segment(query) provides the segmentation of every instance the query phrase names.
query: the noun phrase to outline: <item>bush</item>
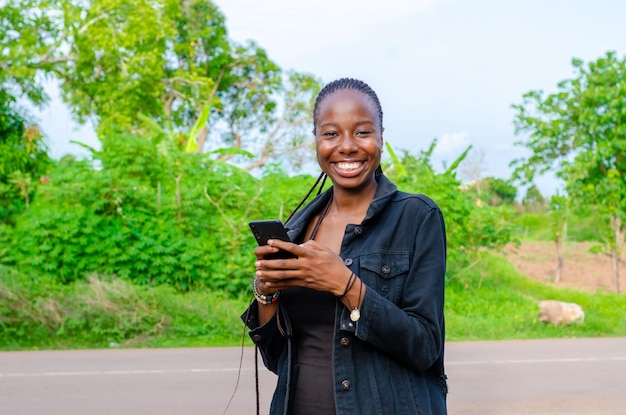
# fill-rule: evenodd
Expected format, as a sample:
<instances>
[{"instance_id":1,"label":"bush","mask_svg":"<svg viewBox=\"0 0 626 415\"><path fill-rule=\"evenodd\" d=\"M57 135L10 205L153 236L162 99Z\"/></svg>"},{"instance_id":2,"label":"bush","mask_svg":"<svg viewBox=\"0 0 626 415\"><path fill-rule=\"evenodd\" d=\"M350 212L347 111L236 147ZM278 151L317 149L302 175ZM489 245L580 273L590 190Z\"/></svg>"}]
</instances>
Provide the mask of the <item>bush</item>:
<instances>
[{"instance_id":1,"label":"bush","mask_svg":"<svg viewBox=\"0 0 626 415\"><path fill-rule=\"evenodd\" d=\"M183 292L202 287L236 295L248 289L253 268L255 242L246 223L252 218L280 217L292 209L313 179L308 176L286 177L278 173L257 179L247 172L227 163L201 158L194 154L174 153L169 158L159 154L149 141L135 137L118 137L105 140L102 152L96 154L102 165L101 169L94 168L91 162L65 158L51 174L51 181L38 189L37 198L27 213L18 217L15 228L0 235L9 241L10 249L1 257L4 264L12 264L25 273L47 275L65 283L81 280L92 274L115 275L146 285L168 284Z\"/></svg>"}]
</instances>

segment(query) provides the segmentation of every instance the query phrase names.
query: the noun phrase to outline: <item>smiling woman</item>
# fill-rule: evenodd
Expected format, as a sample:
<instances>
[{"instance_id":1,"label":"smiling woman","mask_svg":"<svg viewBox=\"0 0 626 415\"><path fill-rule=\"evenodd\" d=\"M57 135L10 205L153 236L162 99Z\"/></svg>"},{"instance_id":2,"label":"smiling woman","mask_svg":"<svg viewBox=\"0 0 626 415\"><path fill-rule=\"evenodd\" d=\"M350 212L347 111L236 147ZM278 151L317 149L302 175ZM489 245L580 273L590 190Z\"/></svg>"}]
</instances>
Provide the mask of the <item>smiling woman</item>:
<instances>
[{"instance_id":1,"label":"smiling woman","mask_svg":"<svg viewBox=\"0 0 626 415\"><path fill-rule=\"evenodd\" d=\"M444 330L443 306L446 259L446 241L443 217L437 205L426 196L402 192L381 172L380 163L383 141L383 113L376 93L362 81L345 78L327 84L318 95L314 110L314 129L317 159L323 173L331 179L333 186L287 220L286 226L291 242L272 240L254 250L257 259L254 292L256 299L242 317L250 329L250 336L259 349L266 367L279 375L270 414L446 414L446 377L443 370ZM297 259L268 259L280 249L294 253Z\"/></svg>"},{"instance_id":2,"label":"smiling woman","mask_svg":"<svg viewBox=\"0 0 626 415\"><path fill-rule=\"evenodd\" d=\"M323 171L330 177L336 187L336 192L345 190L374 193L377 186L374 173L380 164L383 141L382 136L382 115L376 118L376 108L369 96L357 91L349 89L343 89L332 94L322 101L318 100L314 118L318 162Z\"/></svg>"}]
</instances>

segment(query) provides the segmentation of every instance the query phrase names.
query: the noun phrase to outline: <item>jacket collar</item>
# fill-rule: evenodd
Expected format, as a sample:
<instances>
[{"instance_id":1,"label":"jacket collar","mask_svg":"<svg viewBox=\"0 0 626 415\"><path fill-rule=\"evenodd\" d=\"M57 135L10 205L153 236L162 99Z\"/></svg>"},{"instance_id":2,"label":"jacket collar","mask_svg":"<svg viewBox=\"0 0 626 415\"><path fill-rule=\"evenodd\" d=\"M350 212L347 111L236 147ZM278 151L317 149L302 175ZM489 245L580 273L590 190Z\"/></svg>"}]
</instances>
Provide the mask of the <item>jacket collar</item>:
<instances>
[{"instance_id":1,"label":"jacket collar","mask_svg":"<svg viewBox=\"0 0 626 415\"><path fill-rule=\"evenodd\" d=\"M290 235L291 239L295 241L294 236L290 233L293 232L298 236L306 228L315 215L321 211L327 204L333 192L333 187L327 190L318 196L293 216L291 220L285 226ZM374 198L371 202L365 217L363 223L367 222L381 213L397 191L397 186L384 175L377 175L378 186Z\"/></svg>"}]
</instances>

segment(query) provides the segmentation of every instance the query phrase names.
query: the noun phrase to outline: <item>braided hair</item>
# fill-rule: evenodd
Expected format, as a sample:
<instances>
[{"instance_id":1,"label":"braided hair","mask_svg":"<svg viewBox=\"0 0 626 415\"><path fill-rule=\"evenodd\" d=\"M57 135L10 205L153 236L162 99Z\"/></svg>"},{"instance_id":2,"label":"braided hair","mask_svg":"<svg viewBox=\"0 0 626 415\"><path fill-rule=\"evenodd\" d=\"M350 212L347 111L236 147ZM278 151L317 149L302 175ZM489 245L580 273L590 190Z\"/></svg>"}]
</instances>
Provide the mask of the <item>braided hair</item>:
<instances>
[{"instance_id":1,"label":"braided hair","mask_svg":"<svg viewBox=\"0 0 626 415\"><path fill-rule=\"evenodd\" d=\"M352 90L362 93L370 99L374 105L377 112L380 129L383 130L383 113L381 105L376 93L374 91L369 85L362 81L351 78L342 78L331 82L322 88L317 97L314 105L313 118L313 133L316 134L316 125L318 120L321 103L329 96L339 91L346 90Z\"/></svg>"}]
</instances>

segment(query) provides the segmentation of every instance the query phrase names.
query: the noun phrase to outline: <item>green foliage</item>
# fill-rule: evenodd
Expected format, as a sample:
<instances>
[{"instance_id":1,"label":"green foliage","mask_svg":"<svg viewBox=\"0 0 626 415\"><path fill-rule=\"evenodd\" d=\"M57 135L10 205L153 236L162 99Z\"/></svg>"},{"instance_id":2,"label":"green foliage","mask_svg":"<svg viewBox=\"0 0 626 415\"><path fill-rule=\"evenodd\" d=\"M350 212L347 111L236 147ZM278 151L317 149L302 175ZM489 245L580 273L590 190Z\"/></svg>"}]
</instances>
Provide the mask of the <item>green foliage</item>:
<instances>
[{"instance_id":1,"label":"green foliage","mask_svg":"<svg viewBox=\"0 0 626 415\"><path fill-rule=\"evenodd\" d=\"M321 82L313 76L292 71L284 73L256 43L238 44L229 39L224 15L213 2L205 0L176 1L172 0L140 0L130 3L124 0L9 0L0 5L0 40L5 47L0 52L0 86L12 96L26 95L34 104L42 104L48 99L40 81L45 77L59 79L63 99L79 122L95 119L99 138L118 134L142 135L166 141L166 146L200 152L227 146L254 153L256 159L248 168L260 167L287 154L296 168L310 160L310 153L302 150L311 148L311 134L301 134L310 123L312 104Z\"/></svg>"},{"instance_id":2,"label":"green foliage","mask_svg":"<svg viewBox=\"0 0 626 415\"><path fill-rule=\"evenodd\" d=\"M557 194L551 197L549 207L548 214L550 218L550 228L554 241L565 241L567 238L567 227L569 219L569 202L568 198Z\"/></svg>"},{"instance_id":3,"label":"green foliage","mask_svg":"<svg viewBox=\"0 0 626 415\"><path fill-rule=\"evenodd\" d=\"M524 197L522 201L523 205L530 207L533 210L537 210L545 207L545 199L539 190L536 185L533 184L528 188Z\"/></svg>"},{"instance_id":4,"label":"green foliage","mask_svg":"<svg viewBox=\"0 0 626 415\"><path fill-rule=\"evenodd\" d=\"M245 300L226 299L222 294L213 292L179 293L168 287L145 287L134 285L123 279L91 276L86 280L67 285L60 284L53 279L40 277L30 277L0 268L0 349L7 350L25 349L88 348L155 346L216 346L237 344L241 339L243 325L237 315L245 308Z\"/></svg>"},{"instance_id":5,"label":"green foliage","mask_svg":"<svg viewBox=\"0 0 626 415\"><path fill-rule=\"evenodd\" d=\"M55 73L62 81L63 98L81 121L94 114L99 119L98 128L105 129L112 125L120 127L135 126L136 114L140 108L143 113L162 119L162 106L159 101L164 91L162 79L163 64L161 56L165 53L166 43L170 27L161 20L163 6L156 1L142 0L131 3L118 0L95 0L87 2L66 1L61 2L60 7L72 7L70 11L65 13L59 24L64 28L68 63L55 66Z\"/></svg>"},{"instance_id":6,"label":"green foliage","mask_svg":"<svg viewBox=\"0 0 626 415\"><path fill-rule=\"evenodd\" d=\"M61 29L59 22L60 11L58 2L49 0L5 0L0 3L0 43L2 47L0 51L0 101L4 102L4 94L14 97L26 96L33 104L39 106L47 102L48 98L42 85L37 81L37 70L50 71L58 61L59 57L54 51L60 48L63 40L59 37Z\"/></svg>"},{"instance_id":7,"label":"green foliage","mask_svg":"<svg viewBox=\"0 0 626 415\"><path fill-rule=\"evenodd\" d=\"M554 241L554 232L557 228L557 221L562 219L554 216L556 212L546 210L534 212L521 212L513 218L514 228L514 234L516 238L529 241ZM598 231L602 218L592 212L594 210L588 209L581 211L569 212L568 217L567 241L576 242L601 242L601 236Z\"/></svg>"},{"instance_id":8,"label":"green foliage","mask_svg":"<svg viewBox=\"0 0 626 415\"><path fill-rule=\"evenodd\" d=\"M244 92L233 94L230 98L236 111L229 111L232 115L227 119L228 127L222 137L224 142L239 148L257 149L258 158L246 160L242 163L249 170L259 167L263 167L270 162L287 167L287 172L292 174L298 172L314 160L314 137L311 133L313 107L317 94L322 87L321 81L312 75L289 71L281 79L281 86L273 94L274 105L280 101L280 107L275 110L273 106L271 111L261 111L251 106L257 99L240 99Z\"/></svg>"},{"instance_id":9,"label":"green foliage","mask_svg":"<svg viewBox=\"0 0 626 415\"><path fill-rule=\"evenodd\" d=\"M522 213L515 219L516 231L516 236L522 240L533 241L552 241L552 234L550 230L550 219L548 214L544 211L538 212L528 212Z\"/></svg>"},{"instance_id":10,"label":"green foliage","mask_svg":"<svg viewBox=\"0 0 626 415\"><path fill-rule=\"evenodd\" d=\"M436 139L427 150L415 156L404 151L401 157L392 151L392 164L384 167L385 173L397 184L398 188L409 192L422 193L432 198L440 207L445 217L448 247L448 276L453 277L474 260L478 252L485 248L497 250L513 240L512 216L514 212L511 207L505 206L498 207L480 206L475 203L475 196L472 192L463 190L453 167L442 173L437 173L431 165L430 158L436 145ZM451 166L458 166L460 161L467 154L466 150Z\"/></svg>"},{"instance_id":11,"label":"green foliage","mask_svg":"<svg viewBox=\"0 0 626 415\"><path fill-rule=\"evenodd\" d=\"M496 206L504 204L512 205L517 195L517 188L508 181L503 179L490 177L483 180L487 191L490 196L488 202L491 206Z\"/></svg>"},{"instance_id":12,"label":"green foliage","mask_svg":"<svg viewBox=\"0 0 626 415\"><path fill-rule=\"evenodd\" d=\"M517 133L529 133L531 137L518 143L530 149L534 153L529 157L514 161L517 176L531 179L537 171L543 172L551 168L553 163L560 163L556 173L570 184L573 179L582 179L586 183L597 183L605 178L612 167L623 173L626 166L622 159L624 137L626 130L623 121L626 116L622 110L626 85L623 81L626 77L626 60L619 60L612 51L585 67L582 61L574 58L572 62L576 77L558 83L559 92L545 96L542 91L531 91L524 95L523 103L512 106L517 112L514 120ZM586 177L578 176L584 172Z\"/></svg>"},{"instance_id":13,"label":"green foliage","mask_svg":"<svg viewBox=\"0 0 626 415\"><path fill-rule=\"evenodd\" d=\"M512 206L514 204L517 193L517 189L510 181L499 178L492 177L488 177L483 179L471 182L463 186L464 190L474 198L474 200L483 205L495 206L506 205Z\"/></svg>"},{"instance_id":14,"label":"green foliage","mask_svg":"<svg viewBox=\"0 0 626 415\"><path fill-rule=\"evenodd\" d=\"M27 121L15 108L15 99L0 89L0 221L13 224L15 215L25 210L28 206L36 188L36 183L41 180L46 181L44 175L51 163L44 144L42 136L36 126L27 126Z\"/></svg>"},{"instance_id":15,"label":"green foliage","mask_svg":"<svg viewBox=\"0 0 626 415\"><path fill-rule=\"evenodd\" d=\"M64 283L80 280L91 274L117 275L145 285L169 284L181 291L202 287L233 293L247 292L251 277L254 242L246 223L253 218L281 217L292 210L313 180L310 176L287 177L283 174L271 174L257 180L247 172L227 163L179 151L161 154L154 142L131 136L112 136L103 140L102 150L93 154L101 168L94 169L91 162L65 158L50 174L51 181L38 188L37 197L26 215L21 215L10 235L10 247L2 261L14 264L24 272L51 276Z\"/></svg>"}]
</instances>

